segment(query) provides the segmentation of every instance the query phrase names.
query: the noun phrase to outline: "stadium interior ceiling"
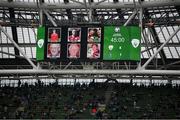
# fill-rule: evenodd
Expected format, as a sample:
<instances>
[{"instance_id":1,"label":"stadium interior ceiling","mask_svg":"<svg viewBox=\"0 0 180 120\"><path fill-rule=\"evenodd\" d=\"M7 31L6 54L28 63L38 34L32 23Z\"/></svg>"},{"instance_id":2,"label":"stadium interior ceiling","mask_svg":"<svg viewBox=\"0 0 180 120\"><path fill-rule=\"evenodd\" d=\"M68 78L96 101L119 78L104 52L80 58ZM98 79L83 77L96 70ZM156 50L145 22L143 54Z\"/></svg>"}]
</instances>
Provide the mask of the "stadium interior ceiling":
<instances>
[{"instance_id":1,"label":"stadium interior ceiling","mask_svg":"<svg viewBox=\"0 0 180 120\"><path fill-rule=\"evenodd\" d=\"M105 79L110 78L120 80L141 80L139 81L148 80L150 81L155 80L170 82L180 80L180 16L180 0L1 0L0 3L0 80L24 80L59 79ZM56 27L70 25L74 26L83 25L119 25L117 26L138 25L141 27L141 62L125 61L115 61L103 62L105 61L95 62L82 61L52 62L45 61L37 62L36 59L36 54L37 28L42 25Z\"/></svg>"}]
</instances>

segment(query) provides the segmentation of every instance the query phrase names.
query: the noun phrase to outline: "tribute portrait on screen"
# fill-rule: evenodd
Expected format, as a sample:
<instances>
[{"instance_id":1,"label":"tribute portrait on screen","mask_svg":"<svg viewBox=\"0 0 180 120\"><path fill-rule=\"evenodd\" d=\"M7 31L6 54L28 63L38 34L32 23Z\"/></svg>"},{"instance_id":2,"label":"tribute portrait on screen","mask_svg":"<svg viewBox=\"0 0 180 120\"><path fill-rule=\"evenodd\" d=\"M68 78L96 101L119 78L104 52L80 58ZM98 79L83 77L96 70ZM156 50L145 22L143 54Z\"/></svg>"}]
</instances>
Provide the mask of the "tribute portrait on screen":
<instances>
[{"instance_id":1,"label":"tribute portrait on screen","mask_svg":"<svg viewBox=\"0 0 180 120\"><path fill-rule=\"evenodd\" d=\"M87 41L90 42L100 42L101 40L101 28L88 28L88 36Z\"/></svg>"},{"instance_id":2,"label":"tribute portrait on screen","mask_svg":"<svg viewBox=\"0 0 180 120\"><path fill-rule=\"evenodd\" d=\"M90 44L87 44L87 58L91 58L95 59L100 58L100 44L94 43Z\"/></svg>"},{"instance_id":3,"label":"tribute portrait on screen","mask_svg":"<svg viewBox=\"0 0 180 120\"><path fill-rule=\"evenodd\" d=\"M54 43L49 43L47 47L47 58L60 58L60 44Z\"/></svg>"},{"instance_id":4,"label":"tribute portrait on screen","mask_svg":"<svg viewBox=\"0 0 180 120\"><path fill-rule=\"evenodd\" d=\"M79 28L68 28L68 42L80 42L81 38L81 29Z\"/></svg>"},{"instance_id":5,"label":"tribute portrait on screen","mask_svg":"<svg viewBox=\"0 0 180 120\"><path fill-rule=\"evenodd\" d=\"M61 28L48 28L48 42L60 42L61 38Z\"/></svg>"},{"instance_id":6,"label":"tribute portrait on screen","mask_svg":"<svg viewBox=\"0 0 180 120\"><path fill-rule=\"evenodd\" d=\"M68 50L66 51L68 51L67 56L69 58L80 58L80 44L76 43L69 43L67 46Z\"/></svg>"}]
</instances>

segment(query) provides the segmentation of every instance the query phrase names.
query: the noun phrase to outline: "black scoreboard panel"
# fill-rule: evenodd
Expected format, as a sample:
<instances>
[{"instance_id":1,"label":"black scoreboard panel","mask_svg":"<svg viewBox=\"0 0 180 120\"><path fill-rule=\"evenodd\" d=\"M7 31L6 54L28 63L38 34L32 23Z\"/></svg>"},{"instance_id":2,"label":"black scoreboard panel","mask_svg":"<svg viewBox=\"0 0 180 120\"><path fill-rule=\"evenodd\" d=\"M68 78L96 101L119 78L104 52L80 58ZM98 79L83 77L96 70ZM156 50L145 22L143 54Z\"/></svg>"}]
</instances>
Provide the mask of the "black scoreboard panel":
<instances>
[{"instance_id":1,"label":"black scoreboard panel","mask_svg":"<svg viewBox=\"0 0 180 120\"><path fill-rule=\"evenodd\" d=\"M102 35L102 27L96 26L85 27L69 26L65 26L61 27L46 27L45 47L45 60L50 61L98 61L102 60Z\"/></svg>"},{"instance_id":2,"label":"black scoreboard panel","mask_svg":"<svg viewBox=\"0 0 180 120\"><path fill-rule=\"evenodd\" d=\"M141 43L141 37L140 28L137 26L83 26L65 26L61 27L46 27L45 34L44 54L38 58L43 59L43 55L45 56L44 59L47 61L54 61L58 62L59 61L140 61L140 53L141 49L140 45ZM40 52L39 51L37 55L41 55L39 54L42 53L43 49L43 39L39 39L38 42L38 49Z\"/></svg>"}]
</instances>

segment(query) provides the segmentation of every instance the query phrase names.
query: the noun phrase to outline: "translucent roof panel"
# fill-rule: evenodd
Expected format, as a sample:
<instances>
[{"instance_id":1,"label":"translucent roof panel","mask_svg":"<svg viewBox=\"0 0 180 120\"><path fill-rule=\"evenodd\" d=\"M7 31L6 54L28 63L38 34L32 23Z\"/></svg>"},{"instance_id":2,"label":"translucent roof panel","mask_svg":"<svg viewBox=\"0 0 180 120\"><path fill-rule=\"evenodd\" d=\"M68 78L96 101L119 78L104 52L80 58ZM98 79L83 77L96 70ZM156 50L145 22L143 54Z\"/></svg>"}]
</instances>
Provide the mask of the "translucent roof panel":
<instances>
[{"instance_id":1,"label":"translucent roof panel","mask_svg":"<svg viewBox=\"0 0 180 120\"><path fill-rule=\"evenodd\" d=\"M159 39L161 43L164 43L165 42L164 33L162 31L164 27L155 27L155 29L157 33Z\"/></svg>"},{"instance_id":2,"label":"translucent roof panel","mask_svg":"<svg viewBox=\"0 0 180 120\"><path fill-rule=\"evenodd\" d=\"M36 56L36 48L34 47L21 47L21 49L27 56L27 57L31 58L35 58ZM23 56L21 53L20 56Z\"/></svg>"},{"instance_id":3,"label":"translucent roof panel","mask_svg":"<svg viewBox=\"0 0 180 120\"><path fill-rule=\"evenodd\" d=\"M45 0L45 3L61 3L65 1L62 0ZM138 0L137 0L119 0L119 2L135 2L133 1L138 2ZM71 3L76 1L84 3L84 0L69 0L70 4ZM100 0L94 0L94 2L100 2L98 1L109 2L113 2L113 0L104 0L106 1ZM144 0L147 1L158 1L156 0ZM26 1L34 1L32 0L24 0ZM85 1L88 2L88 0ZM22 1L23 1L23 0L19 0Z\"/></svg>"},{"instance_id":4,"label":"translucent roof panel","mask_svg":"<svg viewBox=\"0 0 180 120\"><path fill-rule=\"evenodd\" d=\"M176 48L179 55L180 55L180 47L174 47Z\"/></svg>"},{"instance_id":5,"label":"translucent roof panel","mask_svg":"<svg viewBox=\"0 0 180 120\"><path fill-rule=\"evenodd\" d=\"M17 27L18 42L21 43L36 43L36 39L37 29L31 28L27 28Z\"/></svg>"},{"instance_id":6,"label":"translucent roof panel","mask_svg":"<svg viewBox=\"0 0 180 120\"><path fill-rule=\"evenodd\" d=\"M168 34L168 37L166 37L167 40L170 36L171 35L176 31L174 30L178 28L178 26L173 27L171 26L167 26L169 27L165 27L167 32L166 34ZM179 43L180 42L178 38L176 37L179 35L180 35L180 30L172 39L171 41L170 39L170 42L175 43ZM179 37L180 37L180 36L179 36Z\"/></svg>"},{"instance_id":7,"label":"translucent roof panel","mask_svg":"<svg viewBox=\"0 0 180 120\"><path fill-rule=\"evenodd\" d=\"M152 34L148 28L145 28L143 32L144 37L143 35L142 39L147 39L142 41L146 42L147 41L149 43L154 43L154 39L152 35Z\"/></svg>"},{"instance_id":8,"label":"translucent roof panel","mask_svg":"<svg viewBox=\"0 0 180 120\"><path fill-rule=\"evenodd\" d=\"M119 0L119 2L134 2L132 1L138 2L138 0Z\"/></svg>"},{"instance_id":9,"label":"translucent roof panel","mask_svg":"<svg viewBox=\"0 0 180 120\"><path fill-rule=\"evenodd\" d=\"M172 58L173 57L171 52L168 47L164 47L163 50L166 56L166 58Z\"/></svg>"},{"instance_id":10,"label":"translucent roof panel","mask_svg":"<svg viewBox=\"0 0 180 120\"><path fill-rule=\"evenodd\" d=\"M8 38L2 31L1 29L0 31L0 45L4 45L2 46L0 46L0 58L16 58L14 56L7 54L9 53L14 55L14 47L7 46L12 43L11 42ZM8 33L11 38L12 38L12 34L11 27L3 27L4 30Z\"/></svg>"},{"instance_id":11,"label":"translucent roof panel","mask_svg":"<svg viewBox=\"0 0 180 120\"><path fill-rule=\"evenodd\" d=\"M32 58L36 58L36 47L31 47L32 49Z\"/></svg>"},{"instance_id":12,"label":"translucent roof panel","mask_svg":"<svg viewBox=\"0 0 180 120\"><path fill-rule=\"evenodd\" d=\"M174 47L169 47L170 51L171 51L173 59L174 58L179 58L179 54L176 48Z\"/></svg>"},{"instance_id":13,"label":"translucent roof panel","mask_svg":"<svg viewBox=\"0 0 180 120\"><path fill-rule=\"evenodd\" d=\"M59 2L63 3L65 1L63 0L44 0L45 3L61 3Z\"/></svg>"},{"instance_id":14,"label":"translucent roof panel","mask_svg":"<svg viewBox=\"0 0 180 120\"><path fill-rule=\"evenodd\" d=\"M64 2L64 0L44 0L46 4L47 3L57 3ZM15 0L13 1L22 2L35 2L38 0ZM132 1L138 2L138 0L119 0L119 2L134 2ZM71 0L73 1L69 0L69 2L75 1L84 2L84 0ZM162 0L143 0L146 1L164 1ZM106 2L113 2L113 0L105 0L107 1L103 1ZM94 2L98 2L103 0L94 0ZM8 1L6 0L1 0L4 1ZM88 0L85 1L88 2Z\"/></svg>"},{"instance_id":15,"label":"translucent roof panel","mask_svg":"<svg viewBox=\"0 0 180 120\"><path fill-rule=\"evenodd\" d=\"M164 43L170 36L171 35L175 32L174 31L179 27L177 26L172 26L164 27L166 26L162 27L157 27L155 28L161 43ZM180 36L180 31L172 38L173 39L168 42L171 43L179 43L180 42L179 37L180 37L179 34Z\"/></svg>"},{"instance_id":16,"label":"translucent roof panel","mask_svg":"<svg viewBox=\"0 0 180 120\"><path fill-rule=\"evenodd\" d=\"M141 47L141 58L148 58L154 54L157 50L157 48L155 48L147 50L146 49L145 47ZM160 58L159 52L156 57L155 55L155 58Z\"/></svg>"},{"instance_id":17,"label":"translucent roof panel","mask_svg":"<svg viewBox=\"0 0 180 120\"><path fill-rule=\"evenodd\" d=\"M141 54L141 58L149 58L148 52L144 52L142 53ZM146 49L145 47L141 47L141 51L147 50Z\"/></svg>"},{"instance_id":18,"label":"translucent roof panel","mask_svg":"<svg viewBox=\"0 0 180 120\"><path fill-rule=\"evenodd\" d=\"M162 0L143 0L146 1L164 1Z\"/></svg>"},{"instance_id":19,"label":"translucent roof panel","mask_svg":"<svg viewBox=\"0 0 180 120\"><path fill-rule=\"evenodd\" d=\"M11 42L4 33L0 30L0 43L11 43ZM4 30L8 33L11 38L12 38L12 32L11 27L3 27Z\"/></svg>"},{"instance_id":20,"label":"translucent roof panel","mask_svg":"<svg viewBox=\"0 0 180 120\"><path fill-rule=\"evenodd\" d=\"M18 41L20 43L25 43L24 39L23 35L24 36L22 32L22 29L18 27L17 29Z\"/></svg>"},{"instance_id":21,"label":"translucent roof panel","mask_svg":"<svg viewBox=\"0 0 180 120\"><path fill-rule=\"evenodd\" d=\"M14 47L0 47L0 58L15 58L15 56L12 56L15 54L14 49ZM13 55L10 55L11 53ZM10 54L8 54L9 52Z\"/></svg>"},{"instance_id":22,"label":"translucent roof panel","mask_svg":"<svg viewBox=\"0 0 180 120\"><path fill-rule=\"evenodd\" d=\"M36 2L38 0L15 0L13 1L22 2Z\"/></svg>"},{"instance_id":23,"label":"translucent roof panel","mask_svg":"<svg viewBox=\"0 0 180 120\"><path fill-rule=\"evenodd\" d=\"M180 31L178 32L177 33L172 39L173 43L180 43ZM167 29L170 29L174 32L178 27L179 26L172 26ZM172 33L171 32L171 34L172 34Z\"/></svg>"},{"instance_id":24,"label":"translucent roof panel","mask_svg":"<svg viewBox=\"0 0 180 120\"><path fill-rule=\"evenodd\" d=\"M64 3L64 0L44 0L45 3ZM84 3L84 0L69 0L69 3L72 3L76 1L79 2ZM88 2L88 1L87 0L87 2Z\"/></svg>"},{"instance_id":25,"label":"translucent roof panel","mask_svg":"<svg viewBox=\"0 0 180 120\"><path fill-rule=\"evenodd\" d=\"M160 42L163 43L167 40L168 40L168 39L175 31L178 27L179 26L167 26L169 27L164 26L162 27L157 27L155 28L159 38ZM171 46L171 47L164 47L163 50L167 58L179 58L180 54L179 48ZM178 45L180 42L180 31L176 33L176 35L167 43L176 43ZM166 45L168 46L168 44Z\"/></svg>"}]
</instances>

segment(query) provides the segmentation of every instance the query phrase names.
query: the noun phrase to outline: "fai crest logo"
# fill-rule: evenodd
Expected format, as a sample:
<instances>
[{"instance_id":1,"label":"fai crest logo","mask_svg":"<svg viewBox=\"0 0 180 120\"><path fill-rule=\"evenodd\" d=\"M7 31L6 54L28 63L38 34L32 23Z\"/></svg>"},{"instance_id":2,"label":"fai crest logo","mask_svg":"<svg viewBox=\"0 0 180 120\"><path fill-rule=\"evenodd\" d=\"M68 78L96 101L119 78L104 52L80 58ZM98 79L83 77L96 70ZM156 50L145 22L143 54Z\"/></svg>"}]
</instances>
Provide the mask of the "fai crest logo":
<instances>
[{"instance_id":1,"label":"fai crest logo","mask_svg":"<svg viewBox=\"0 0 180 120\"><path fill-rule=\"evenodd\" d=\"M137 48L139 46L140 42L141 41L137 39L133 39L132 38L131 43L134 48Z\"/></svg>"},{"instance_id":2,"label":"fai crest logo","mask_svg":"<svg viewBox=\"0 0 180 120\"><path fill-rule=\"evenodd\" d=\"M38 47L41 48L43 47L44 43L44 39L40 39L39 41L38 39Z\"/></svg>"},{"instance_id":3,"label":"fai crest logo","mask_svg":"<svg viewBox=\"0 0 180 120\"><path fill-rule=\"evenodd\" d=\"M116 32L120 32L120 27L115 27L114 31Z\"/></svg>"}]
</instances>

